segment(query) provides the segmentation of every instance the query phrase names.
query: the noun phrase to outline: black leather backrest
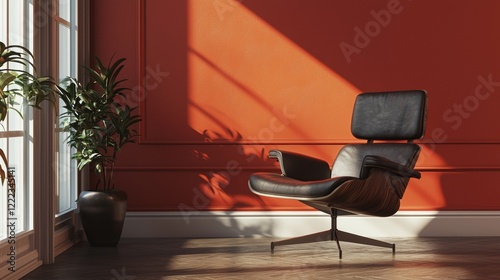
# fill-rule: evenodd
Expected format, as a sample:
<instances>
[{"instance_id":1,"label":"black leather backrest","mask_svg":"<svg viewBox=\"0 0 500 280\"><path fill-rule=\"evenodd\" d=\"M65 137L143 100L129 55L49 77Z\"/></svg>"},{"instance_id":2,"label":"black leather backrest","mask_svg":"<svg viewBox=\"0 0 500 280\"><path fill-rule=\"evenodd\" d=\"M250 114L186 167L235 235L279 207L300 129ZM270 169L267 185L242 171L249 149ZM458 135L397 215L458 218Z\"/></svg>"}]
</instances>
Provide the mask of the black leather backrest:
<instances>
[{"instance_id":1,"label":"black leather backrest","mask_svg":"<svg viewBox=\"0 0 500 280\"><path fill-rule=\"evenodd\" d=\"M425 91L421 90L413 90L409 91L380 92L362 93L357 96L354 108L351 126L352 133L357 139L380 140L408 140L419 139L423 136L425 129L426 107L427 96Z\"/></svg>"}]
</instances>

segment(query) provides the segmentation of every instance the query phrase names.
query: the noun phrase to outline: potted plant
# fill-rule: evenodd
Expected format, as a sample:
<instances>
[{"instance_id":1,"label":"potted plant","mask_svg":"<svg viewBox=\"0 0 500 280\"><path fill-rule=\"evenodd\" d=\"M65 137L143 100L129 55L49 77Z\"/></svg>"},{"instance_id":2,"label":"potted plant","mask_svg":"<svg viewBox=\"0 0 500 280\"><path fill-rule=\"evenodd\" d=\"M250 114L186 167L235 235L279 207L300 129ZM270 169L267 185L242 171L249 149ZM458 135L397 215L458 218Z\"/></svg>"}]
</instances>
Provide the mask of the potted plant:
<instances>
[{"instance_id":1,"label":"potted plant","mask_svg":"<svg viewBox=\"0 0 500 280\"><path fill-rule=\"evenodd\" d=\"M36 68L34 64L34 55L26 48L19 45L7 45L0 40L0 127L4 129L3 124L10 110L16 111L22 117L21 111L18 109L21 104L16 101L16 97L21 97L26 104L31 107L40 108L41 103L46 100L54 101L54 83L52 77L39 77L36 72ZM8 182L9 193L15 195L15 181L9 172L6 172L0 164L0 178L2 185L7 177ZM3 150L0 148L0 156L5 166L9 166L7 158ZM31 68L32 72L25 70Z\"/></svg>"},{"instance_id":2,"label":"potted plant","mask_svg":"<svg viewBox=\"0 0 500 280\"><path fill-rule=\"evenodd\" d=\"M78 210L87 239L92 246L116 246L120 238L125 216L127 196L125 192L115 189L114 182L114 169L118 154L125 144L134 142L134 137L138 135L133 126L141 120L140 116L134 113L135 107L131 108L126 103L127 96L133 92L121 86L122 80L118 79L120 73L124 66L124 58L111 62L106 66L97 58L97 65L95 69L84 67L90 81L84 87L77 79L67 78L57 90L66 111L61 115L63 128L70 133L67 139L68 144L76 150L73 156L78 162L78 166L80 170L87 166L94 170L98 178L94 189L81 192L77 201Z\"/></svg>"}]
</instances>

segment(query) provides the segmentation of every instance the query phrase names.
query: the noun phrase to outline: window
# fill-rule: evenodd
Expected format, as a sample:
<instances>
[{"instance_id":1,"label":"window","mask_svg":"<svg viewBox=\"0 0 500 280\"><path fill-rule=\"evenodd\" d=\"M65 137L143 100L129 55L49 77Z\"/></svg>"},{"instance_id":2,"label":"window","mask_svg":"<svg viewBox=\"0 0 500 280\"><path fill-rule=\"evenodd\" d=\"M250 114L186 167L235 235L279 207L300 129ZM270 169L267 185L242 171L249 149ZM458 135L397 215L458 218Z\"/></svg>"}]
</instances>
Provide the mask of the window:
<instances>
[{"instance_id":1,"label":"window","mask_svg":"<svg viewBox=\"0 0 500 280\"><path fill-rule=\"evenodd\" d=\"M16 184L16 190L15 201L8 201L11 206L15 204L14 211L7 213L7 207L1 207L0 212L0 224L4 225L7 224L7 217L11 218L15 217L15 231L16 235L32 229L33 225L31 212L33 203L32 202L33 182L31 181L33 169L32 153L33 149L33 127L31 114L31 110L26 106L24 106L22 98L16 98L16 102L20 105L15 108L24 114L24 119L12 109L9 113L6 120L0 125L0 147L5 153L8 159L8 166L3 166L4 170L10 170L14 176ZM0 39L7 45L19 45L27 47L32 46L32 39L31 35L34 31L30 23L25 23L22 16L12 16L15 15L23 15L32 11L32 7L28 2L0 0L0 16L2 29L0 31ZM1 188L1 193L0 197L3 205L13 196L7 194L7 180ZM8 236L12 235L5 227L1 227L0 240L5 240ZM6 65L11 69L24 70L32 70L17 64Z\"/></svg>"},{"instance_id":2,"label":"window","mask_svg":"<svg viewBox=\"0 0 500 280\"><path fill-rule=\"evenodd\" d=\"M31 265L38 259L35 246L34 215L34 199L33 195L34 191L34 160L33 155L35 140L32 110L24 104L22 98L16 98L16 109L23 114L23 118L13 110L9 111L6 120L0 124L0 147L9 159L6 167L2 160L2 168L12 173L15 179L15 198L7 189L7 179L0 189L0 230L0 280L11 277L18 278L15 274L22 264ZM32 1L6 0L0 0L0 40L9 46L19 45L33 50L34 38L34 30L33 17L34 7ZM30 67L12 63L6 67L13 69L31 71Z\"/></svg>"},{"instance_id":3,"label":"window","mask_svg":"<svg viewBox=\"0 0 500 280\"><path fill-rule=\"evenodd\" d=\"M6 154L9 160L8 166L1 166L5 170L9 169L15 176L16 184L15 219L15 227L5 227L9 219L7 205L8 193L5 184L0 187L0 252L0 279L17 279L41 264L53 262L55 256L73 245L72 237L77 229L74 212L76 205L78 175L75 161L71 159L71 150L65 141L67 135L58 127L59 121L51 110L55 110L55 106L47 104L48 110L34 110L27 106L19 98L19 111L23 113L24 119L13 111L9 112L8 119L0 125L0 147ZM51 75L57 81L67 76L77 77L78 66L86 63L79 63L79 58L85 59L86 55L78 54L78 19L78 11L86 15L88 1L68 0L49 0L45 1L27 0L0 0L0 40L8 45L20 45L29 49L37 55L36 51L42 54L35 58L43 68L41 72L45 75ZM10 270L9 258L14 258L16 272ZM82 50L88 50L87 44L82 44ZM11 237L15 238L15 243L8 243ZM14 251L9 248L16 243ZM62 113L63 108L59 108L58 113ZM12 251L13 257L9 255Z\"/></svg>"},{"instance_id":4,"label":"window","mask_svg":"<svg viewBox=\"0 0 500 280\"><path fill-rule=\"evenodd\" d=\"M78 57L77 40L78 36L77 19L78 9L76 0L59 0L54 18L56 25L55 29L57 33L54 44L57 48L54 56L58 58L56 68L57 77L61 80L69 76L74 77L78 77ZM76 161L71 158L72 151L65 141L68 136L68 132L63 132L58 126L57 133L57 145L58 175L57 190L58 201L57 216L60 216L76 208L77 184L77 174ZM59 104L59 113L62 113L66 110Z\"/></svg>"}]
</instances>

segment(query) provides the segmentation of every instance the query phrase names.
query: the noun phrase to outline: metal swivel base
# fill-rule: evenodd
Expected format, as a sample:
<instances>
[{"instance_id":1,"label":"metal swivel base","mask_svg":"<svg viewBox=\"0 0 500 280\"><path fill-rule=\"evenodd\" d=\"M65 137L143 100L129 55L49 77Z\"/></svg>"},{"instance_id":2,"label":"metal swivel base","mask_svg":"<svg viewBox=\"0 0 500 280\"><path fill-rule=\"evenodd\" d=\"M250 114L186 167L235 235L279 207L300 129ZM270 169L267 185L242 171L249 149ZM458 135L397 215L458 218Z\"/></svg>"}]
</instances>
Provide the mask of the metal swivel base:
<instances>
[{"instance_id":1,"label":"metal swivel base","mask_svg":"<svg viewBox=\"0 0 500 280\"><path fill-rule=\"evenodd\" d=\"M342 250L340 245L340 241L382 247L388 248L392 248L393 255L395 252L395 244L381 241L361 236L346 232L341 231L337 229L337 209L332 209L331 215L332 229L320 232L307 235L284 240L273 242L271 242L271 252L277 246L299 244L326 241L331 241L335 240L339 251L339 258L342 259Z\"/></svg>"}]
</instances>

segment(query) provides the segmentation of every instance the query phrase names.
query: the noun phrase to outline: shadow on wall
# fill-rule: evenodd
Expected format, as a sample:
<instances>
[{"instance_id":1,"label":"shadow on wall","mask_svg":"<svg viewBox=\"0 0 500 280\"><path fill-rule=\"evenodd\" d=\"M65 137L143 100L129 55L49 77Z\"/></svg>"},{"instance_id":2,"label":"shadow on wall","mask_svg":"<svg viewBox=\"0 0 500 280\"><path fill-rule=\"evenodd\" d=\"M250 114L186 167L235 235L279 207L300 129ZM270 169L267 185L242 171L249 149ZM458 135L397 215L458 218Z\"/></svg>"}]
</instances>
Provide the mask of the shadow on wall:
<instances>
[{"instance_id":1,"label":"shadow on wall","mask_svg":"<svg viewBox=\"0 0 500 280\"><path fill-rule=\"evenodd\" d=\"M329 90L303 86L315 82L315 78L307 77L306 82L295 87L316 104L340 102L343 107L351 107L353 95L361 91L393 90L424 87L429 93L428 123L426 137L422 140L424 156L417 167L425 173L422 181L413 181L403 203L403 210L491 210L499 208L486 193L497 193L493 186L498 177L498 162L477 155L489 154L488 149L498 150L496 144L500 138L500 130L484 129L484 124L490 122L491 116L496 114L497 89L500 84L500 70L494 62L500 41L496 27L500 22L494 15L500 4L490 0L479 5L446 1L435 3L428 1L357 1L353 3L342 1L313 1L309 2L277 0L272 5L259 1L222 1L220 6L215 7L220 25L213 24L207 29L193 30L190 48L203 55L220 69L224 69L248 88L261 88L254 91L265 97L273 95L302 105L304 114L310 114L308 121L301 122L300 116L293 120L291 129L305 130L293 136L305 141L294 147L277 142L276 146L304 151L331 161L339 146L326 148L322 145L332 139L352 139L348 131L350 113L336 108L315 108L310 103L297 101L294 94L284 94L259 86L271 76L276 89L283 89L285 83L296 83L298 75L288 70L291 60L297 61L306 56L319 64L313 65L305 63L294 66L303 76L322 65L330 72L330 76L321 76L317 83L329 83ZM272 47L286 53L287 48L265 35L279 37L298 49L284 58L275 53L269 54ZM241 79L239 66L254 69L256 62L265 74L253 80L247 76ZM324 120L326 116L343 116L339 122L325 121L320 129L311 129L311 123ZM478 180L486 192L465 191ZM257 28L247 29L251 23L271 31L260 34ZM244 34L250 39L238 44L237 33ZM194 18L203 18L202 14L191 8ZM338 87L338 79L352 87ZM333 93L340 99L333 100L324 97ZM236 48L237 55L231 56L230 47ZM326 140L318 145L310 145L319 139ZM241 130L245 136L244 126L236 124ZM320 151L312 151L313 147L320 147ZM491 30L484 34L477 30ZM222 40L209 40L209 36ZM274 100L270 104L283 104ZM267 109L261 106L259 113ZM227 32L233 36L224 37ZM206 23L199 19L196 23ZM246 22L240 26L236 22ZM309 145L304 149L306 140ZM464 191L470 196L463 196Z\"/></svg>"},{"instance_id":2,"label":"shadow on wall","mask_svg":"<svg viewBox=\"0 0 500 280\"><path fill-rule=\"evenodd\" d=\"M490 188L498 175L494 160L479 158L476 154L485 154L485 146L496 149L495 140L500 138L500 131L483 128L495 113L498 97L494 93L500 79L496 53L500 46L500 35L495 29L500 23L495 13L500 3L489 1L473 4L468 2L384 0L354 2L318 0L309 2L276 0L271 4L266 1L144 1L143 48L138 60L145 70L139 75L147 96L139 96L145 121L141 125L142 142L123 154L119 185L132 184L128 189L131 211L179 211L179 207L195 211L270 210L306 210L296 202L259 198L250 193L246 182L250 173L277 169L273 162L267 159L267 150L281 148L309 154L331 162L342 144L353 141L349 127L352 106L356 93L370 91L424 88L429 92L429 112L426 138L422 142L429 154L417 165L424 172L422 181L412 182L402 204L405 210L454 210L481 209L482 192L469 193L472 197L464 198L456 191L466 189L464 182L481 175L482 187ZM129 31L138 29L131 20L106 32L97 30L93 42L107 42L106 50L114 50L131 46L121 38L135 40ZM106 8L96 14L106 18Z\"/></svg>"},{"instance_id":3,"label":"shadow on wall","mask_svg":"<svg viewBox=\"0 0 500 280\"><path fill-rule=\"evenodd\" d=\"M500 3L493 1L486 1L477 6L469 2L395 1L390 0L349 2L343 1L313 1L309 2L277 0L273 5L266 5L258 1L241 1L243 5L333 71L363 91L370 91L415 88L425 88L429 94L428 124L425 139L420 141L423 145L423 156L419 161L419 168L424 172L423 179L409 188L413 190L404 206L411 210L423 209L428 210L498 210L499 206L489 195L499 193L494 184L498 179L499 164L495 157L484 157L498 152L499 129L489 129L492 117L498 114L496 108L499 100L500 72L497 51L500 46L500 34L496 28L500 21L495 15ZM481 186L479 192L470 186Z\"/></svg>"},{"instance_id":4,"label":"shadow on wall","mask_svg":"<svg viewBox=\"0 0 500 280\"><path fill-rule=\"evenodd\" d=\"M143 64L145 71L139 74L148 97L140 96L144 120L141 125L142 141L122 155L120 180L117 185L128 186L131 211L184 211L201 215L206 211L285 210L307 209L296 202L263 198L251 194L247 186L248 175L257 171L279 170L267 157L267 151L273 148L287 149L332 161L342 144L354 141L348 129L354 96L359 92L424 88L429 92L428 123L423 155L417 166L423 172L422 181L412 180L403 201L403 210L498 210L493 194L499 194L494 187L498 179L498 161L483 155L496 155L500 130L485 129L497 113L499 79L500 18L496 16L500 2L491 0L475 3L471 1L389 0L336 1L324 0L302 1L277 0L271 1L187 1L144 1L143 51L137 60ZM111 22L109 31L94 28L94 44L107 44L92 47L96 51L130 48L129 53L135 54L134 20ZM232 218L217 225L235 231L235 236L247 236L267 229L242 226ZM96 24L111 14L118 2L102 1L95 7ZM123 5L122 18L127 11L132 18L137 15L136 6ZM161 73L167 71L169 75L160 81Z\"/></svg>"}]
</instances>

